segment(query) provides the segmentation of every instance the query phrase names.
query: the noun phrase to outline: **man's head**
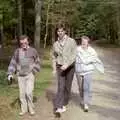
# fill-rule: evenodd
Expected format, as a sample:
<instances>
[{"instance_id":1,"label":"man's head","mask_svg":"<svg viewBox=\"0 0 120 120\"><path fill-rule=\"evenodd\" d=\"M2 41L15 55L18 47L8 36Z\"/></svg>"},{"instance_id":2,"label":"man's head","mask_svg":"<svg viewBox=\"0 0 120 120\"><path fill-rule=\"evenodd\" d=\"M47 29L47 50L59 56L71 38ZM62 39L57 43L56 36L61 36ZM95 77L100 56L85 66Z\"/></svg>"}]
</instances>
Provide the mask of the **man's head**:
<instances>
[{"instance_id":1,"label":"man's head","mask_svg":"<svg viewBox=\"0 0 120 120\"><path fill-rule=\"evenodd\" d=\"M27 35L21 35L19 38L20 47L24 49L26 49L27 48L29 44L29 40L27 39L29 39Z\"/></svg>"},{"instance_id":2,"label":"man's head","mask_svg":"<svg viewBox=\"0 0 120 120\"><path fill-rule=\"evenodd\" d=\"M64 25L63 27L62 25L58 27L57 30L57 34L60 39L62 39L66 33L66 31L64 27Z\"/></svg>"}]
</instances>

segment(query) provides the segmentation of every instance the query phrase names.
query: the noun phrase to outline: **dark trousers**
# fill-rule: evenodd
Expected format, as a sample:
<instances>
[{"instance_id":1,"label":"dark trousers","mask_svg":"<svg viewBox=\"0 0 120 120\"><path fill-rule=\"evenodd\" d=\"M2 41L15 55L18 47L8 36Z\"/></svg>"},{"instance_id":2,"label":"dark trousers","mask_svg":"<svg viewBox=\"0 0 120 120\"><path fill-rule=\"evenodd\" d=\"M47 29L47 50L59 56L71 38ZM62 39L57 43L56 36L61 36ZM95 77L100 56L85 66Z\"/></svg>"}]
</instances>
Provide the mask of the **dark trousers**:
<instances>
[{"instance_id":1,"label":"dark trousers","mask_svg":"<svg viewBox=\"0 0 120 120\"><path fill-rule=\"evenodd\" d=\"M63 71L59 68L61 68L61 65L57 65L57 72L58 86L57 92L54 103L55 106L53 107L57 108L61 108L66 105L68 104L71 91L72 82L74 74L75 68L74 70L74 65L71 65L67 70Z\"/></svg>"}]
</instances>

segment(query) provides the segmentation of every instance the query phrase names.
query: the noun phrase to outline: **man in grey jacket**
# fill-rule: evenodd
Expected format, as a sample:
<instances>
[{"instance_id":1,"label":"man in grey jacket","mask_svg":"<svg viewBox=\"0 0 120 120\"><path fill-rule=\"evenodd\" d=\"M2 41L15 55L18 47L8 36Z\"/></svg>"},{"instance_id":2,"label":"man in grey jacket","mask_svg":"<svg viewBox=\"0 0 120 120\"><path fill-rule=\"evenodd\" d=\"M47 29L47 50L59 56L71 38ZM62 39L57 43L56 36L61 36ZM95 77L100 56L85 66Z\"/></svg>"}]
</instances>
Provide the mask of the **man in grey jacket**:
<instances>
[{"instance_id":1,"label":"man in grey jacket","mask_svg":"<svg viewBox=\"0 0 120 120\"><path fill-rule=\"evenodd\" d=\"M40 71L40 61L39 56L36 50L33 48L29 46L28 36L24 35L23 35L19 37L20 48L16 49L13 55L8 68L8 78L9 82L13 77L13 74L16 73L18 78L18 82L20 95L21 109L20 115L24 115L25 113L29 111L31 115L33 115L35 114L33 102L33 96L32 91L33 93L34 85L35 73Z\"/></svg>"},{"instance_id":2,"label":"man in grey jacket","mask_svg":"<svg viewBox=\"0 0 120 120\"><path fill-rule=\"evenodd\" d=\"M75 40L66 35L65 31L66 32L64 27L63 26L59 26L57 29L57 33L58 37L57 41L54 43L53 48L53 73L57 73L58 84L58 88L54 103L56 111L54 112L58 113L62 113L62 112L66 111L66 105L68 104L70 95L71 88L74 72L74 66L76 51L76 44Z\"/></svg>"}]
</instances>

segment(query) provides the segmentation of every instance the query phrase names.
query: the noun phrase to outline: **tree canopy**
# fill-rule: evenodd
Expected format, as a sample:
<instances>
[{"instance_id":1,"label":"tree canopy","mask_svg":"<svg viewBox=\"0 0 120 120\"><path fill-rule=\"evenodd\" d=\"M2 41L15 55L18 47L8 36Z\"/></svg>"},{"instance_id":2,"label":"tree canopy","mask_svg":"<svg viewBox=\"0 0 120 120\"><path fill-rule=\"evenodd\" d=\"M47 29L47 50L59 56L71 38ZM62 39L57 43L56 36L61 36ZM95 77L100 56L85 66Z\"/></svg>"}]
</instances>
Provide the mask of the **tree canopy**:
<instances>
[{"instance_id":1,"label":"tree canopy","mask_svg":"<svg viewBox=\"0 0 120 120\"><path fill-rule=\"evenodd\" d=\"M55 38L55 29L57 24L62 23L67 27L68 33L68 34L74 38L79 37L83 35L87 35L91 37L93 39L102 40L100 39L105 39L110 43L116 44L120 45L120 1L118 0L43 0L21 0L21 4L18 0L3 0L5 1L0 0L0 23L1 43L6 43L16 38L20 35L20 31L21 29L21 34L25 34L29 35L31 39L35 42L37 40L36 44L41 44L41 47L48 45L50 45L54 42ZM36 6L39 1L41 1L39 7L38 5L36 9ZM38 20L36 19L39 18Z\"/></svg>"}]
</instances>

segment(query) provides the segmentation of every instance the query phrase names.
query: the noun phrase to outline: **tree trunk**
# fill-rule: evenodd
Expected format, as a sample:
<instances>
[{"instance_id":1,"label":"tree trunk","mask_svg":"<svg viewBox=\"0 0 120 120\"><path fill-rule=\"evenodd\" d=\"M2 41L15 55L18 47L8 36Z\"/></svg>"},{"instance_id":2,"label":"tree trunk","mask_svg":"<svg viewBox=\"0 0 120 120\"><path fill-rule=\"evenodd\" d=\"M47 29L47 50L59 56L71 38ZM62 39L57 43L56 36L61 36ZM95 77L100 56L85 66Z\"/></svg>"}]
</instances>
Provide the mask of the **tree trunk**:
<instances>
[{"instance_id":1,"label":"tree trunk","mask_svg":"<svg viewBox=\"0 0 120 120\"><path fill-rule=\"evenodd\" d=\"M46 44L48 33L48 27L49 15L50 2L50 0L48 2L47 12L46 17L46 28L44 40L44 48L46 48Z\"/></svg>"},{"instance_id":2,"label":"tree trunk","mask_svg":"<svg viewBox=\"0 0 120 120\"><path fill-rule=\"evenodd\" d=\"M118 32L117 30L118 39L117 44L120 45L120 18L117 14L117 22Z\"/></svg>"},{"instance_id":3,"label":"tree trunk","mask_svg":"<svg viewBox=\"0 0 120 120\"><path fill-rule=\"evenodd\" d=\"M34 44L36 49L39 50L40 48L40 38L41 24L41 11L42 1L40 0L35 0L35 15L36 13L35 18L35 27L34 40Z\"/></svg>"},{"instance_id":4,"label":"tree trunk","mask_svg":"<svg viewBox=\"0 0 120 120\"><path fill-rule=\"evenodd\" d=\"M23 31L22 30L22 0L17 0L18 4L18 36L22 35Z\"/></svg>"},{"instance_id":5,"label":"tree trunk","mask_svg":"<svg viewBox=\"0 0 120 120\"><path fill-rule=\"evenodd\" d=\"M49 25L48 27L49 17L49 10L54 1L53 0L49 0L48 3L46 16L46 31L44 39L44 48L46 48L46 45L48 33L48 29Z\"/></svg>"},{"instance_id":6,"label":"tree trunk","mask_svg":"<svg viewBox=\"0 0 120 120\"><path fill-rule=\"evenodd\" d=\"M56 26L52 25L52 46L55 41L55 27Z\"/></svg>"},{"instance_id":7,"label":"tree trunk","mask_svg":"<svg viewBox=\"0 0 120 120\"><path fill-rule=\"evenodd\" d=\"M0 30L0 34L1 32L0 37L0 49L4 40L4 31L3 27L4 29L3 23L4 19L3 21L3 13L4 13L2 9L1 13L1 17Z\"/></svg>"},{"instance_id":8,"label":"tree trunk","mask_svg":"<svg viewBox=\"0 0 120 120\"><path fill-rule=\"evenodd\" d=\"M4 33L3 29L3 25L2 23L0 28L1 34L1 39L0 43L2 46L2 44L4 40Z\"/></svg>"},{"instance_id":9,"label":"tree trunk","mask_svg":"<svg viewBox=\"0 0 120 120\"><path fill-rule=\"evenodd\" d=\"M74 30L72 26L71 27L71 37L74 38Z\"/></svg>"},{"instance_id":10,"label":"tree trunk","mask_svg":"<svg viewBox=\"0 0 120 120\"><path fill-rule=\"evenodd\" d=\"M116 17L117 29L117 35L118 37L117 44L120 45L120 14L119 9L120 11L120 5L118 4L120 4L119 0L117 5L116 3Z\"/></svg>"}]
</instances>

